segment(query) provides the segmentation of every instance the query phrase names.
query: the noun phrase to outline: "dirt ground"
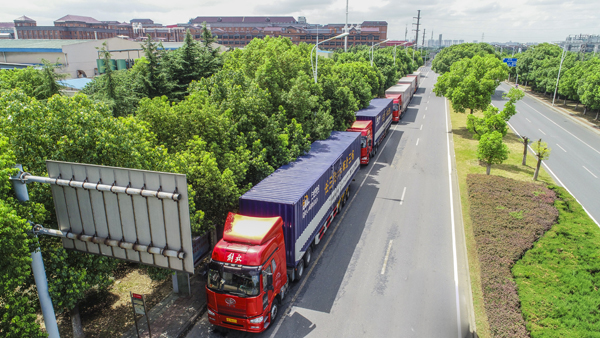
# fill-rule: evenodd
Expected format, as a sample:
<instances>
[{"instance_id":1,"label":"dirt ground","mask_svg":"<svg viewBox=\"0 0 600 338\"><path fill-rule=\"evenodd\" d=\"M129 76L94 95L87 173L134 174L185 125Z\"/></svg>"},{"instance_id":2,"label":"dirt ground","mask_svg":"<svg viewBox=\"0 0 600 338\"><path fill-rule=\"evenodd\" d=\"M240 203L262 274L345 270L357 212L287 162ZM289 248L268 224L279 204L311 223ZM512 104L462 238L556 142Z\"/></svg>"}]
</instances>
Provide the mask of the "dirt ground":
<instances>
[{"instance_id":1,"label":"dirt ground","mask_svg":"<svg viewBox=\"0 0 600 338\"><path fill-rule=\"evenodd\" d=\"M169 295L172 290L171 278L161 281L152 281L144 269L140 269L134 264L124 264L122 268L115 273L115 282L106 293L91 293L80 305L80 313L85 334L87 338L107 338L120 337L134 323L129 291L146 295L146 305L149 310L156 304ZM57 317L60 336L66 338L72 338L72 329L70 315L66 313ZM44 324L40 314L40 321Z\"/></svg>"},{"instance_id":2,"label":"dirt ground","mask_svg":"<svg viewBox=\"0 0 600 338\"><path fill-rule=\"evenodd\" d=\"M600 112L597 110L586 109L588 110L584 116L584 106L574 101L566 100L566 101L557 94L555 101L555 106L565 110L572 116L582 120L596 129L600 131ZM519 88L524 88L527 93L535 97L544 101L549 104L552 104L553 93L549 93L546 95L542 93L533 92L529 86L524 86L523 84L519 84ZM516 84L513 82L507 82L513 86Z\"/></svg>"}]
</instances>

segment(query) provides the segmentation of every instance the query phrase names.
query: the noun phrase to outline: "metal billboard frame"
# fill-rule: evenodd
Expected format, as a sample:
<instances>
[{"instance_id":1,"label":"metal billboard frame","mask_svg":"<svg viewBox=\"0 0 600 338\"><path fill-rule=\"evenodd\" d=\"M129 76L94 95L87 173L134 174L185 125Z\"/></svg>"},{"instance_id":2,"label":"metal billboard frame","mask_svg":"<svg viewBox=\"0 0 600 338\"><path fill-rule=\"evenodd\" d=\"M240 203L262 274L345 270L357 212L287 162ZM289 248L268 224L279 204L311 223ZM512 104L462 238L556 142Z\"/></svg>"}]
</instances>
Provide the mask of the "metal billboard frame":
<instances>
[{"instance_id":1,"label":"metal billboard frame","mask_svg":"<svg viewBox=\"0 0 600 338\"><path fill-rule=\"evenodd\" d=\"M193 254L186 175L170 173L46 160L48 177L23 176L24 180L45 183L50 183L60 232L64 248L126 260L194 274Z\"/></svg>"}]
</instances>

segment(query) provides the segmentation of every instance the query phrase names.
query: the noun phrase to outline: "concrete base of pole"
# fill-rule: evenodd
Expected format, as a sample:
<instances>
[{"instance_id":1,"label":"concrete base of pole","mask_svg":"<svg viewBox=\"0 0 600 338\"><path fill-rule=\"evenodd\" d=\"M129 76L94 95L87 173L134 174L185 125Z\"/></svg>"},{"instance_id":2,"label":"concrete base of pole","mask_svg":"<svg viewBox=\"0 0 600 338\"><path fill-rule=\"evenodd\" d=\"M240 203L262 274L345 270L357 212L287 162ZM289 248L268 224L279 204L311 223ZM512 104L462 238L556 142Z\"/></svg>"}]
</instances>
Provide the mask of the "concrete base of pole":
<instances>
[{"instance_id":1,"label":"concrete base of pole","mask_svg":"<svg viewBox=\"0 0 600 338\"><path fill-rule=\"evenodd\" d=\"M38 248L31 254L32 262L32 268L42 312L47 332L50 338L60 338L56 318L51 299L49 294L46 274L42 257L40 250Z\"/></svg>"}]
</instances>

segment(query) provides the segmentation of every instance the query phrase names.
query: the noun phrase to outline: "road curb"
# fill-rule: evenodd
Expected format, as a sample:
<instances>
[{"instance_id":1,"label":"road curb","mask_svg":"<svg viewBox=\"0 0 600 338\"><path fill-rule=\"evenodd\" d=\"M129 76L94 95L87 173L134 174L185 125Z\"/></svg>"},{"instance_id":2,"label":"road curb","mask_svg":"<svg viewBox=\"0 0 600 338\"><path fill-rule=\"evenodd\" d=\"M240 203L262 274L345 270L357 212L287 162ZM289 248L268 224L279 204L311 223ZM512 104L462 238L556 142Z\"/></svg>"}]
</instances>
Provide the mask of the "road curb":
<instances>
[{"instance_id":1,"label":"road curb","mask_svg":"<svg viewBox=\"0 0 600 338\"><path fill-rule=\"evenodd\" d=\"M189 332L200 318L203 316L207 309L207 303L205 302L202 306L202 308L183 325L180 331L176 336L176 338L184 338Z\"/></svg>"}]
</instances>

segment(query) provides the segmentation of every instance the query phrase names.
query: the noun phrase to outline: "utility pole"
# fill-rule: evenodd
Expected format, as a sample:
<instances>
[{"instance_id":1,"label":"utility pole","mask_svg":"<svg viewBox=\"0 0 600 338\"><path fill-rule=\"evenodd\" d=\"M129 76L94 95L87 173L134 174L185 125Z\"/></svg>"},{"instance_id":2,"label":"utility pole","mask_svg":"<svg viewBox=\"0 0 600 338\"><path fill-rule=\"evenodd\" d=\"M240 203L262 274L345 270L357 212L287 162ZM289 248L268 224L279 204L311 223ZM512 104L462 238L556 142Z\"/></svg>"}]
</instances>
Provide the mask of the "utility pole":
<instances>
[{"instance_id":1,"label":"utility pole","mask_svg":"<svg viewBox=\"0 0 600 338\"><path fill-rule=\"evenodd\" d=\"M407 30L407 25L406 23L405 34L405 41L404 39L405 43L407 40L407 36L408 28Z\"/></svg>"},{"instance_id":2,"label":"utility pole","mask_svg":"<svg viewBox=\"0 0 600 338\"><path fill-rule=\"evenodd\" d=\"M348 31L348 1L350 0L347 0L346 3L346 21L344 29L344 33L347 33ZM343 39L345 39L344 44L344 51L347 52L347 48L348 36L347 36Z\"/></svg>"},{"instance_id":3,"label":"utility pole","mask_svg":"<svg viewBox=\"0 0 600 338\"><path fill-rule=\"evenodd\" d=\"M418 16L412 18L417 19L417 24L413 23L413 25L416 25L416 30L413 31L416 31L415 44L415 48L418 48L419 29L420 25L420 10L418 10Z\"/></svg>"}]
</instances>

